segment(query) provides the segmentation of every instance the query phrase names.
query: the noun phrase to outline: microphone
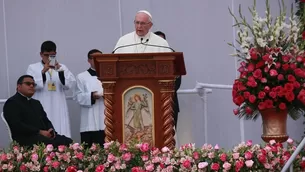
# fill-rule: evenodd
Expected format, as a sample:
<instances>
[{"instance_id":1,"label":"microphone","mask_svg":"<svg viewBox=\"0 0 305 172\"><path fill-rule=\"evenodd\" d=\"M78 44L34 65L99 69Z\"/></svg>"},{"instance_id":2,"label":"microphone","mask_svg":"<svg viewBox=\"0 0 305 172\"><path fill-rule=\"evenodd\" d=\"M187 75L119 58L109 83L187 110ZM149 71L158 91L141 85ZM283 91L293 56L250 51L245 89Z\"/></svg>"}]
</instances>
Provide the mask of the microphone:
<instances>
[{"instance_id":1,"label":"microphone","mask_svg":"<svg viewBox=\"0 0 305 172\"><path fill-rule=\"evenodd\" d=\"M141 43L147 46L157 47L161 48L165 48L169 49L173 52L174 52L176 51L172 48L167 46L156 45L152 44L145 44L150 40L148 39L143 43Z\"/></svg>"},{"instance_id":2,"label":"microphone","mask_svg":"<svg viewBox=\"0 0 305 172\"><path fill-rule=\"evenodd\" d=\"M112 51L112 54L117 50L121 48L127 47L134 46L142 44L144 44L147 45L144 43L147 43L149 39L148 39L143 43L142 40L143 42L143 38L141 38L141 42L139 43L131 44L120 46L116 48Z\"/></svg>"}]
</instances>

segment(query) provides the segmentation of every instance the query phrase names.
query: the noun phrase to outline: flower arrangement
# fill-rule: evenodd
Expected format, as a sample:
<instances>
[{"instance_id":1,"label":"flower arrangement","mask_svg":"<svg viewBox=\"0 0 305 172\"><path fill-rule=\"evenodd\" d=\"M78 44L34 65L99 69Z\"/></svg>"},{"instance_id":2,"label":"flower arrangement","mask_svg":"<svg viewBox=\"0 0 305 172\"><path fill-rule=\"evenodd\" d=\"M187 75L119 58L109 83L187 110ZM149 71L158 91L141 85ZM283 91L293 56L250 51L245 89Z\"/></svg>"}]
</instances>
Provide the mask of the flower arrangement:
<instances>
[{"instance_id":1,"label":"flower arrangement","mask_svg":"<svg viewBox=\"0 0 305 172\"><path fill-rule=\"evenodd\" d=\"M204 172L211 171L222 171L226 172L237 171L280 171L293 152L296 148L294 141L289 138L287 148L284 148L282 144L272 141L264 145L253 145L251 141L241 143L229 151L225 151L217 145L213 146L208 144L203 145L201 148L195 148L194 144L187 144L182 146L178 149L170 150L166 147L161 149L150 147L148 143L126 144L121 144L117 142L110 142L105 144L103 150L99 146L93 144L91 148L85 149L78 143L72 144L68 147L62 146L55 148L51 145L44 145L36 146L32 149L25 149L14 144L11 149L6 152L0 152L0 172L11 171L19 171L23 172L30 171L41 171L45 172L52 171L81 172L94 172L115 171L142 172L153 171L162 172L183 171L187 172L194 171ZM293 162L294 170L300 171L305 169L305 159L302 155L304 154L304 149Z\"/></svg>"},{"instance_id":2,"label":"flower arrangement","mask_svg":"<svg viewBox=\"0 0 305 172\"><path fill-rule=\"evenodd\" d=\"M283 0L279 3L280 15L274 19L271 17L270 10L269 1L266 0L266 17L263 18L259 16L256 10L256 0L253 7L249 9L252 16L252 26L247 22L245 17L241 12L241 7L239 7L239 16L240 20L229 10L235 21L234 27L238 27L237 40L238 47L231 43L229 45L235 48L236 54L232 54L240 60L240 66L238 70L240 74L238 78L234 81L232 93L234 103L239 107L233 112L241 118L250 119L256 119L262 110L274 108L278 110L287 110L293 119L300 117L300 114L305 112L305 55L303 49L300 48L299 39L303 35L300 31L300 23L298 17L295 16L292 8L290 17L286 20L286 9Z\"/></svg>"}]
</instances>

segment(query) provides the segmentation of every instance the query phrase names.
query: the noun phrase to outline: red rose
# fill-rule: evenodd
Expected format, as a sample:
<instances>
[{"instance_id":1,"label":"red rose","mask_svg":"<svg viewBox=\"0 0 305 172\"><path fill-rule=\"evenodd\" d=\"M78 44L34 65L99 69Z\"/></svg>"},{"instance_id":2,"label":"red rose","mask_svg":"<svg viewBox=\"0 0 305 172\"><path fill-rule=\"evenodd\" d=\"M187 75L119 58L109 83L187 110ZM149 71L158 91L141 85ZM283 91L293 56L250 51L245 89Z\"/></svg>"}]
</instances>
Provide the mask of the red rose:
<instances>
[{"instance_id":1,"label":"red rose","mask_svg":"<svg viewBox=\"0 0 305 172\"><path fill-rule=\"evenodd\" d=\"M258 109L261 110L267 109L266 108L266 104L264 102L260 102L258 105Z\"/></svg>"},{"instance_id":2,"label":"red rose","mask_svg":"<svg viewBox=\"0 0 305 172\"><path fill-rule=\"evenodd\" d=\"M277 70L278 69L281 67L281 63L279 62L277 62L275 66Z\"/></svg>"},{"instance_id":3,"label":"red rose","mask_svg":"<svg viewBox=\"0 0 305 172\"><path fill-rule=\"evenodd\" d=\"M260 61L256 64L256 68L260 68L265 65L265 62L264 61Z\"/></svg>"},{"instance_id":4,"label":"red rose","mask_svg":"<svg viewBox=\"0 0 305 172\"><path fill-rule=\"evenodd\" d=\"M284 103L280 103L279 105L279 109L284 110L286 109L286 104Z\"/></svg>"},{"instance_id":5,"label":"red rose","mask_svg":"<svg viewBox=\"0 0 305 172\"><path fill-rule=\"evenodd\" d=\"M69 172L77 172L77 168L74 166L69 166L66 171Z\"/></svg>"},{"instance_id":6,"label":"red rose","mask_svg":"<svg viewBox=\"0 0 305 172\"><path fill-rule=\"evenodd\" d=\"M255 103L256 99L256 96L252 95L250 95L249 98L249 102L251 103Z\"/></svg>"},{"instance_id":7,"label":"red rose","mask_svg":"<svg viewBox=\"0 0 305 172\"><path fill-rule=\"evenodd\" d=\"M21 172L26 172L27 171L27 167L23 164L22 164L19 169Z\"/></svg>"},{"instance_id":8,"label":"red rose","mask_svg":"<svg viewBox=\"0 0 305 172\"><path fill-rule=\"evenodd\" d=\"M253 81L250 81L250 79L247 83L246 82L247 86L255 88L257 86L257 82Z\"/></svg>"},{"instance_id":9,"label":"red rose","mask_svg":"<svg viewBox=\"0 0 305 172\"><path fill-rule=\"evenodd\" d=\"M43 171L44 172L48 172L49 171L48 166L44 166Z\"/></svg>"},{"instance_id":10,"label":"red rose","mask_svg":"<svg viewBox=\"0 0 305 172\"><path fill-rule=\"evenodd\" d=\"M271 55L269 54L267 54L262 57L262 58L264 61L268 61L270 59Z\"/></svg>"},{"instance_id":11,"label":"red rose","mask_svg":"<svg viewBox=\"0 0 305 172\"><path fill-rule=\"evenodd\" d=\"M290 59L290 56L285 55L283 56L282 57L283 62L287 63Z\"/></svg>"},{"instance_id":12,"label":"red rose","mask_svg":"<svg viewBox=\"0 0 305 172\"><path fill-rule=\"evenodd\" d=\"M263 83L267 83L267 79L266 78L262 78L261 81Z\"/></svg>"},{"instance_id":13,"label":"red rose","mask_svg":"<svg viewBox=\"0 0 305 172\"><path fill-rule=\"evenodd\" d=\"M305 161L301 161L300 164L301 168L304 169L305 169ZM304 0L304 1L305 1L305 0Z\"/></svg>"},{"instance_id":14,"label":"red rose","mask_svg":"<svg viewBox=\"0 0 305 172\"><path fill-rule=\"evenodd\" d=\"M298 68L294 70L295 75L300 77L304 77L304 71L302 69Z\"/></svg>"},{"instance_id":15,"label":"red rose","mask_svg":"<svg viewBox=\"0 0 305 172\"><path fill-rule=\"evenodd\" d=\"M292 69L296 69L296 64L294 63L290 63L290 68Z\"/></svg>"},{"instance_id":16,"label":"red rose","mask_svg":"<svg viewBox=\"0 0 305 172\"><path fill-rule=\"evenodd\" d=\"M234 109L233 112L236 116L239 112L239 109Z\"/></svg>"},{"instance_id":17,"label":"red rose","mask_svg":"<svg viewBox=\"0 0 305 172\"><path fill-rule=\"evenodd\" d=\"M300 83L296 81L293 83L293 84L295 88L299 88L300 87Z\"/></svg>"},{"instance_id":18,"label":"red rose","mask_svg":"<svg viewBox=\"0 0 305 172\"><path fill-rule=\"evenodd\" d=\"M212 170L217 171L219 170L220 166L218 163L212 163L211 168Z\"/></svg>"},{"instance_id":19,"label":"red rose","mask_svg":"<svg viewBox=\"0 0 305 172\"><path fill-rule=\"evenodd\" d=\"M280 73L277 77L277 79L281 81L282 80L284 80L284 76L281 74Z\"/></svg>"},{"instance_id":20,"label":"red rose","mask_svg":"<svg viewBox=\"0 0 305 172\"><path fill-rule=\"evenodd\" d=\"M305 40L305 31L303 31L302 34L302 39ZM305 0L301 0L301 2L305 2Z\"/></svg>"},{"instance_id":21,"label":"red rose","mask_svg":"<svg viewBox=\"0 0 305 172\"><path fill-rule=\"evenodd\" d=\"M253 74L254 78L259 79L263 78L262 77L262 71L260 69L256 69Z\"/></svg>"},{"instance_id":22,"label":"red rose","mask_svg":"<svg viewBox=\"0 0 305 172\"><path fill-rule=\"evenodd\" d=\"M237 160L235 164L236 171L238 171L244 166L244 162L240 160Z\"/></svg>"},{"instance_id":23,"label":"red rose","mask_svg":"<svg viewBox=\"0 0 305 172\"><path fill-rule=\"evenodd\" d=\"M287 64L283 64L282 67L282 69L286 71L287 70L289 69L289 65Z\"/></svg>"},{"instance_id":24,"label":"red rose","mask_svg":"<svg viewBox=\"0 0 305 172\"><path fill-rule=\"evenodd\" d=\"M272 91L270 93L269 91L269 96L274 99L276 98L277 94L276 92Z\"/></svg>"},{"instance_id":25,"label":"red rose","mask_svg":"<svg viewBox=\"0 0 305 172\"><path fill-rule=\"evenodd\" d=\"M266 95L266 93L262 91L260 91L258 95L259 100L260 99L264 99L264 98Z\"/></svg>"},{"instance_id":26,"label":"red rose","mask_svg":"<svg viewBox=\"0 0 305 172\"><path fill-rule=\"evenodd\" d=\"M247 151L246 153L245 151L245 157L247 160L252 159L253 155L251 152Z\"/></svg>"},{"instance_id":27,"label":"red rose","mask_svg":"<svg viewBox=\"0 0 305 172\"><path fill-rule=\"evenodd\" d=\"M247 91L243 93L244 98L247 99L249 98L250 94L251 93Z\"/></svg>"},{"instance_id":28,"label":"red rose","mask_svg":"<svg viewBox=\"0 0 305 172\"><path fill-rule=\"evenodd\" d=\"M252 53L250 50L250 56L252 60L257 60L258 57L256 52L252 51Z\"/></svg>"},{"instance_id":29,"label":"red rose","mask_svg":"<svg viewBox=\"0 0 305 172\"><path fill-rule=\"evenodd\" d=\"M273 108L273 101L268 99L268 100L263 101L265 102L265 105L267 109L272 108Z\"/></svg>"},{"instance_id":30,"label":"red rose","mask_svg":"<svg viewBox=\"0 0 305 172\"><path fill-rule=\"evenodd\" d=\"M269 86L265 86L264 88L264 92L269 92L270 91L270 87Z\"/></svg>"},{"instance_id":31,"label":"red rose","mask_svg":"<svg viewBox=\"0 0 305 172\"><path fill-rule=\"evenodd\" d=\"M253 111L250 107L246 107L245 112L249 115L250 115L254 112Z\"/></svg>"},{"instance_id":32,"label":"red rose","mask_svg":"<svg viewBox=\"0 0 305 172\"><path fill-rule=\"evenodd\" d=\"M248 64L247 69L248 72L250 72L254 71L255 67L253 63L249 63L251 64Z\"/></svg>"},{"instance_id":33,"label":"red rose","mask_svg":"<svg viewBox=\"0 0 305 172\"><path fill-rule=\"evenodd\" d=\"M293 83L287 83L284 85L284 89L286 89L288 91L293 91L294 87Z\"/></svg>"},{"instance_id":34,"label":"red rose","mask_svg":"<svg viewBox=\"0 0 305 172\"><path fill-rule=\"evenodd\" d=\"M288 81L290 82L294 82L296 79L293 75L289 74L291 75L288 75Z\"/></svg>"},{"instance_id":35,"label":"red rose","mask_svg":"<svg viewBox=\"0 0 305 172\"><path fill-rule=\"evenodd\" d=\"M225 162L227 157L225 153L222 153L220 156L220 160L224 162Z\"/></svg>"},{"instance_id":36,"label":"red rose","mask_svg":"<svg viewBox=\"0 0 305 172\"><path fill-rule=\"evenodd\" d=\"M189 160L185 160L182 165L184 166L182 167L189 168L191 167L191 162Z\"/></svg>"},{"instance_id":37,"label":"red rose","mask_svg":"<svg viewBox=\"0 0 305 172\"><path fill-rule=\"evenodd\" d=\"M291 92L287 92L285 95L286 100L287 98L287 101L292 102L295 98L295 97L294 93L290 91Z\"/></svg>"},{"instance_id":38,"label":"red rose","mask_svg":"<svg viewBox=\"0 0 305 172\"><path fill-rule=\"evenodd\" d=\"M297 56L296 60L299 62L302 62L303 60L304 59L300 56ZM303 33L304 33L304 32L303 31Z\"/></svg>"},{"instance_id":39,"label":"red rose","mask_svg":"<svg viewBox=\"0 0 305 172\"><path fill-rule=\"evenodd\" d=\"M263 164L267 162L266 156L262 154L258 155L258 158L259 162Z\"/></svg>"},{"instance_id":40,"label":"red rose","mask_svg":"<svg viewBox=\"0 0 305 172\"><path fill-rule=\"evenodd\" d=\"M245 71L245 69L242 65L241 67L239 67L238 71L241 73Z\"/></svg>"}]
</instances>

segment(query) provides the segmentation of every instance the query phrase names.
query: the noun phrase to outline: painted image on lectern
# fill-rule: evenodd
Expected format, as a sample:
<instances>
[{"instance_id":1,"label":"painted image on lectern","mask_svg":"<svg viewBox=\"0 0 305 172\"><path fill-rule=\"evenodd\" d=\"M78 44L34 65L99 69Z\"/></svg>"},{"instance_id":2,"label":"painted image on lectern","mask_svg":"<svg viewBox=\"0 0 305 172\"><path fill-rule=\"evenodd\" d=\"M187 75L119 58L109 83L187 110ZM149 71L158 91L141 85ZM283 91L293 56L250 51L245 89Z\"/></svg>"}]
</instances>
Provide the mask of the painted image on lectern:
<instances>
[{"instance_id":1,"label":"painted image on lectern","mask_svg":"<svg viewBox=\"0 0 305 172\"><path fill-rule=\"evenodd\" d=\"M124 141L129 142L134 140L138 140L149 143L153 145L154 144L153 115L153 94L147 88L143 87L133 87L126 92L123 96L124 112Z\"/></svg>"}]
</instances>

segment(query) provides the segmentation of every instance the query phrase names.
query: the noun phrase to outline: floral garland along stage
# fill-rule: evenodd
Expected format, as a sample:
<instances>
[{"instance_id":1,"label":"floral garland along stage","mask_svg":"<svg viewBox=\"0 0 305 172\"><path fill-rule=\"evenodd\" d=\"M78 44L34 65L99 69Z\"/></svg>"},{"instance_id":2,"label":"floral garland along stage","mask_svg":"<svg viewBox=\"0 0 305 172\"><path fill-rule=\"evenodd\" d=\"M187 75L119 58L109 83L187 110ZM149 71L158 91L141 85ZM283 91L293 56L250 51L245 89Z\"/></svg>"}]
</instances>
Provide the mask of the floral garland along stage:
<instances>
[{"instance_id":1,"label":"floral garland along stage","mask_svg":"<svg viewBox=\"0 0 305 172\"><path fill-rule=\"evenodd\" d=\"M231 172L236 171L250 171L254 172L259 171L280 171L283 167L296 148L296 146L292 139L288 139L288 144L286 149L283 145L272 140L270 143L263 145L253 145L251 140L245 143L241 143L235 147L230 151L225 151L217 145L214 146L206 144L199 148L195 148L195 144L188 144L181 146L180 149L169 150L166 146L160 150L154 147L150 147L148 143L122 144L118 142L110 142L104 144L104 150L97 145L93 144L91 148L85 149L78 143L72 144L68 147L64 146L60 146L56 149L51 145L44 145L36 146L32 149L25 149L14 144L11 149L6 152L0 152L0 171L19 171L23 172L30 171L41 171L45 172L52 171L83 172L84 171L92 172L115 171L138 172L157 171L161 172L182 171L192 171L196 172L215 171ZM293 162L294 170L299 171L305 170L305 154L304 149Z\"/></svg>"},{"instance_id":2,"label":"floral garland along stage","mask_svg":"<svg viewBox=\"0 0 305 172\"><path fill-rule=\"evenodd\" d=\"M266 0L266 17L260 18L256 10L256 0L253 7L248 9L252 15L253 26L249 24L239 9L239 19L230 11L236 22L235 26L238 28L238 39L235 41L240 45L238 49L234 44L228 44L235 48L236 52L234 55L241 60L239 71L240 75L235 81L233 85L233 101L239 108L233 111L237 115L246 119L256 119L262 110L275 108L277 110L287 110L293 119L299 118L300 114L305 112L305 55L303 49L300 49L300 39L302 35L299 28L301 23L291 10L291 16L286 20L286 9L284 4L284 0L280 2L280 15L274 19L271 16L269 2L270 1Z\"/></svg>"}]
</instances>

